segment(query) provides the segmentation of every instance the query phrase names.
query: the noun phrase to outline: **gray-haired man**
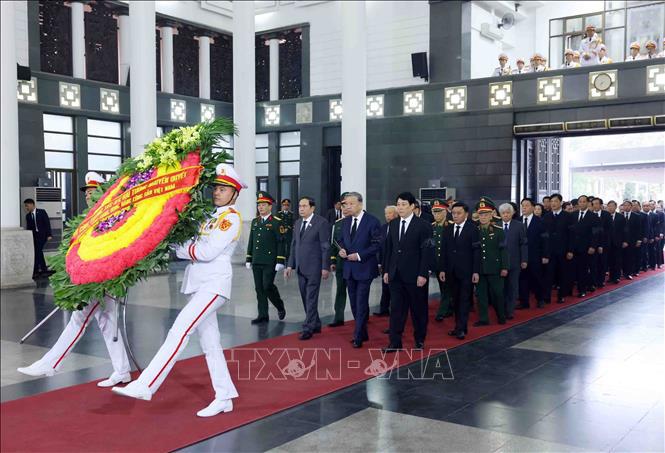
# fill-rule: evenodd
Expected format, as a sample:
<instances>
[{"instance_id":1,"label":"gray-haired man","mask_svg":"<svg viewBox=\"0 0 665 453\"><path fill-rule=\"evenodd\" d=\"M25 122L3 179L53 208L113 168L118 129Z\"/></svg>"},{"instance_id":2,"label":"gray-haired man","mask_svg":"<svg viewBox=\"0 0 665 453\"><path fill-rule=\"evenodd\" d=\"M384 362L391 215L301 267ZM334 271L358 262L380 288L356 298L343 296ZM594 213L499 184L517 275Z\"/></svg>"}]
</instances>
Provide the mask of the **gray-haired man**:
<instances>
[{"instance_id":1,"label":"gray-haired man","mask_svg":"<svg viewBox=\"0 0 665 453\"><path fill-rule=\"evenodd\" d=\"M513 319L515 303L518 295L519 280L520 270L527 268L528 258L528 253L526 227L522 222L513 219L514 209L512 205L507 202L499 206L499 212L502 220L501 227L504 232L506 245L505 246L508 252L510 265L507 277L505 278L504 293L505 313L507 319Z\"/></svg>"}]
</instances>

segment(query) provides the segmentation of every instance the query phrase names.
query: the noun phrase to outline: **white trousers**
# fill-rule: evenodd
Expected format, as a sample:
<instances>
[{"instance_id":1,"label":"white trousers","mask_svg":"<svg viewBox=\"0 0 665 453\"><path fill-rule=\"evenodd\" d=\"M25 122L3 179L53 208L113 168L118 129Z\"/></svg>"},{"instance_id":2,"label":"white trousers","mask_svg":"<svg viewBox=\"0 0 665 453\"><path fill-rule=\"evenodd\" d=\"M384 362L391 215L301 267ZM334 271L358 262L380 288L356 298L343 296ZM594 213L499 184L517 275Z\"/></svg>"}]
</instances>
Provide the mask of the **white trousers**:
<instances>
[{"instance_id":1,"label":"white trousers","mask_svg":"<svg viewBox=\"0 0 665 453\"><path fill-rule=\"evenodd\" d=\"M128 357L126 353L121 333L119 331L117 341L112 341L116 328L115 323L117 304L114 299L107 297L103 303L99 301L91 301L84 309L73 312L67 325L54 345L39 361L56 370L60 368L64 360L71 352L85 332L93 317L97 322L109 353L114 372L118 375L123 375L130 372L130 367Z\"/></svg>"},{"instance_id":2,"label":"white trousers","mask_svg":"<svg viewBox=\"0 0 665 453\"><path fill-rule=\"evenodd\" d=\"M239 397L237 391L232 381L223 352L217 319L216 312L228 299L220 295L208 292L195 292L188 302L178 315L169 331L165 341L149 364L143 371L136 381L148 387L153 394L157 391L173 367L178 358L188 343L190 335L196 330L198 334L202 351L204 352L216 398L221 400Z\"/></svg>"}]
</instances>

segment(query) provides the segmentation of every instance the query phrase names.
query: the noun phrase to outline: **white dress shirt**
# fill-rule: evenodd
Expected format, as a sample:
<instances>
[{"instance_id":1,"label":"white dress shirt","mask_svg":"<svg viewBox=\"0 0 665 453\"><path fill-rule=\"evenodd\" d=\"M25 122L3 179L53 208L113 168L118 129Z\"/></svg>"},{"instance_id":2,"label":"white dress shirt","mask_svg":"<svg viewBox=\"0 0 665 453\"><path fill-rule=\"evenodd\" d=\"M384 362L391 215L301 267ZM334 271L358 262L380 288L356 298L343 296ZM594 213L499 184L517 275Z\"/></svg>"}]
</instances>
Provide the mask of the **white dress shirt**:
<instances>
[{"instance_id":1,"label":"white dress shirt","mask_svg":"<svg viewBox=\"0 0 665 453\"><path fill-rule=\"evenodd\" d=\"M404 231L405 235L408 230L410 223L414 216L413 212L411 215L410 215L406 218L400 218L399 226L398 231L398 239L401 240L402 222L405 221L407 222L404 225Z\"/></svg>"}]
</instances>

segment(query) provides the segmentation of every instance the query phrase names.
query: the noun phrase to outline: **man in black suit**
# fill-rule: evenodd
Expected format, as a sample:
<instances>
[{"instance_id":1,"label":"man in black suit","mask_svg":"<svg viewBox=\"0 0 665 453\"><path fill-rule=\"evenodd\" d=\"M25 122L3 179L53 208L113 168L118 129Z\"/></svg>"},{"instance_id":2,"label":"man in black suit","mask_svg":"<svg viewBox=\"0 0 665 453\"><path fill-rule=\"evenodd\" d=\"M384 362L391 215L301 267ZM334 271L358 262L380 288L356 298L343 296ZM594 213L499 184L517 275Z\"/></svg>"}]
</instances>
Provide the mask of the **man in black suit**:
<instances>
[{"instance_id":1,"label":"man in black suit","mask_svg":"<svg viewBox=\"0 0 665 453\"><path fill-rule=\"evenodd\" d=\"M608 241L604 253L607 257L609 272L609 281L615 284L619 282L621 275L623 251L629 246L626 237L626 220L624 216L617 212L617 205L614 200L610 200L607 204L607 210L609 217L609 228Z\"/></svg>"},{"instance_id":2,"label":"man in black suit","mask_svg":"<svg viewBox=\"0 0 665 453\"><path fill-rule=\"evenodd\" d=\"M342 209L342 205L341 201L337 201L334 205L333 208L329 209L326 215L326 220L332 225L338 220L342 219L343 217Z\"/></svg>"},{"instance_id":3,"label":"man in black suit","mask_svg":"<svg viewBox=\"0 0 665 453\"><path fill-rule=\"evenodd\" d=\"M412 193L403 192L396 198L396 206L399 217L390 222L388 236L386 240L383 264L383 281L389 285L391 294L390 321L390 344L382 351L387 352L396 352L402 348L402 336L407 317L410 310L414 329L415 349L423 349L427 329L428 313L428 300L427 285L433 250L431 225L414 214L416 200Z\"/></svg>"},{"instance_id":4,"label":"man in black suit","mask_svg":"<svg viewBox=\"0 0 665 453\"><path fill-rule=\"evenodd\" d=\"M24 199L24 206L27 213L25 218L26 220L26 229L32 231L33 236L34 252L35 256L33 270L33 278L43 273L49 273L44 256L43 249L47 241L52 239L52 233L49 219L45 210L36 208L35 201L30 198Z\"/></svg>"},{"instance_id":5,"label":"man in black suit","mask_svg":"<svg viewBox=\"0 0 665 453\"><path fill-rule=\"evenodd\" d=\"M611 216L608 211L603 210L603 200L597 197L592 200L592 208L594 215L599 216L599 224L597 228L598 247L597 252L592 259L592 283L596 288L600 288L604 287L608 266L608 251L610 240Z\"/></svg>"},{"instance_id":6,"label":"man in black suit","mask_svg":"<svg viewBox=\"0 0 665 453\"><path fill-rule=\"evenodd\" d=\"M623 213L626 223L626 241L629 245L623 251L622 258L623 274L626 279L631 280L637 274L637 270L639 266L640 249L642 244L642 224L638 213L634 212L632 202L626 199L622 204L623 208Z\"/></svg>"},{"instance_id":7,"label":"man in black suit","mask_svg":"<svg viewBox=\"0 0 665 453\"><path fill-rule=\"evenodd\" d=\"M659 236L660 227L658 224L659 219L655 211L655 203L651 201L643 203L645 213L647 217L648 228L647 233L647 267L653 270L656 268L656 243Z\"/></svg>"},{"instance_id":8,"label":"man in black suit","mask_svg":"<svg viewBox=\"0 0 665 453\"><path fill-rule=\"evenodd\" d=\"M587 292L591 289L592 285L590 270L590 263L593 256L596 252L598 239L596 234L600 223L599 217L591 212L588 205L588 196L582 195L577 199L578 211L572 214L571 225L571 236L573 259L577 283L578 297L585 297Z\"/></svg>"},{"instance_id":9,"label":"man in black suit","mask_svg":"<svg viewBox=\"0 0 665 453\"><path fill-rule=\"evenodd\" d=\"M285 277L290 277L294 269L297 273L300 292L306 316L300 338L302 340L309 340L315 333L321 333L321 323L318 312L318 301L321 279L327 279L329 275L329 253L331 229L330 224L322 217L314 213L315 207L315 200L310 197L302 197L298 204L300 219L295 223L290 255L288 259L288 266L285 271Z\"/></svg>"},{"instance_id":10,"label":"man in black suit","mask_svg":"<svg viewBox=\"0 0 665 453\"><path fill-rule=\"evenodd\" d=\"M665 235L665 214L662 208L662 200L658 203L652 200L650 202L652 205L654 213L656 216L655 228L654 232L655 236L655 245L654 250L656 267L660 269L664 263L663 246Z\"/></svg>"},{"instance_id":11,"label":"man in black suit","mask_svg":"<svg viewBox=\"0 0 665 453\"><path fill-rule=\"evenodd\" d=\"M644 257L646 253L647 243L647 224L648 220L642 211L641 203L637 200L632 200L632 215L635 215L639 219L640 227L640 245L635 253L634 271L634 275L639 275L640 272L645 270L644 262L645 262Z\"/></svg>"},{"instance_id":12,"label":"man in black suit","mask_svg":"<svg viewBox=\"0 0 665 453\"><path fill-rule=\"evenodd\" d=\"M542 219L534 214L535 203L533 199L529 198L525 198L521 201L522 215L522 222L526 227L527 232L528 262L527 268L520 271L519 290L519 295L520 305L515 309L525 309L529 308L529 299L531 292L535 295L538 308L542 308L546 302L550 302L551 288L545 288L545 280L544 265L548 264L550 255L549 246L548 233Z\"/></svg>"},{"instance_id":13,"label":"man in black suit","mask_svg":"<svg viewBox=\"0 0 665 453\"><path fill-rule=\"evenodd\" d=\"M438 275L440 280L448 283L452 296L455 313L455 328L447 334L463 340L468 331L468 314L471 306L473 285L478 283L481 263L480 254L480 240L478 227L468 218L469 210L467 205L461 202L457 202L452 207L453 225L446 229L441 258L439 268L445 270Z\"/></svg>"},{"instance_id":14,"label":"man in black suit","mask_svg":"<svg viewBox=\"0 0 665 453\"><path fill-rule=\"evenodd\" d=\"M572 275L570 268L572 253L569 231L570 219L571 214L562 209L562 196L557 193L551 195L550 200L551 209L543 218L544 223L549 236L550 252L550 261L547 267L548 270L545 281L545 288L550 290L553 286L557 287L557 303L564 303L566 296L570 295L572 283Z\"/></svg>"},{"instance_id":15,"label":"man in black suit","mask_svg":"<svg viewBox=\"0 0 665 453\"><path fill-rule=\"evenodd\" d=\"M370 287L373 279L378 276L378 263L377 256L381 246L382 236L380 223L377 218L363 210L363 196L357 192L346 192L343 202L349 215L341 221L341 235L339 243L340 248L339 255L345 262L343 268L343 275L347 285L351 309L355 320L355 328L352 343L354 348L361 348L363 342L368 340L367 323L369 315L369 297Z\"/></svg>"},{"instance_id":16,"label":"man in black suit","mask_svg":"<svg viewBox=\"0 0 665 453\"><path fill-rule=\"evenodd\" d=\"M385 247L385 242L388 235L389 225L391 221L398 217L397 210L394 205L385 206L384 213L386 223L381 226L382 239L381 246L378 256L379 268L380 275L383 275L382 265ZM390 312L390 291L388 283L387 285L381 278L382 288L379 310L373 313L376 316L382 317L383 316L388 316Z\"/></svg>"}]
</instances>

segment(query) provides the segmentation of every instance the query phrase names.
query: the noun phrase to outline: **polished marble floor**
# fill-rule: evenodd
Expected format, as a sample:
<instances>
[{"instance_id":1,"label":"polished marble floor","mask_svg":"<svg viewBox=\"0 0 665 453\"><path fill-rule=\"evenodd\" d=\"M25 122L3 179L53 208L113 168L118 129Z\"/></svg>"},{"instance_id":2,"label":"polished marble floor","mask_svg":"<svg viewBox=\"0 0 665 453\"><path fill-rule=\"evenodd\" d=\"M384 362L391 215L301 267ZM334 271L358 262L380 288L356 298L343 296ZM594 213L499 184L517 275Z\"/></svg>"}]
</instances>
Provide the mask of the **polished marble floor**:
<instances>
[{"instance_id":1,"label":"polished marble floor","mask_svg":"<svg viewBox=\"0 0 665 453\"><path fill-rule=\"evenodd\" d=\"M663 318L665 275L659 274L561 311L448 351L454 379L410 380L377 377L185 448L189 451L599 451L664 451L663 407L665 374L663 355ZM107 376L111 372L103 341L95 325L91 326L59 374L50 378L30 378L16 373L16 368L38 359L56 339L69 316L60 312L22 346L17 340L53 308L50 288L43 282L34 288L1 291L1 400L6 401ZM139 362L146 363L162 341L173 319L186 301L178 292L183 266L177 263L168 274L153 276L130 293L127 330ZM295 282L276 278L289 312L284 322L277 321L273 308L269 325L250 327L249 320L257 315L251 272L236 266L232 302L224 306L218 315L224 348L299 331L303 311ZM331 322L335 285L331 279L322 286L320 309L323 322ZM189 343L184 357L201 354L197 341ZM371 293L372 306L377 304L381 289L376 281ZM415 373L422 365L417 363L411 366Z\"/></svg>"}]
</instances>

